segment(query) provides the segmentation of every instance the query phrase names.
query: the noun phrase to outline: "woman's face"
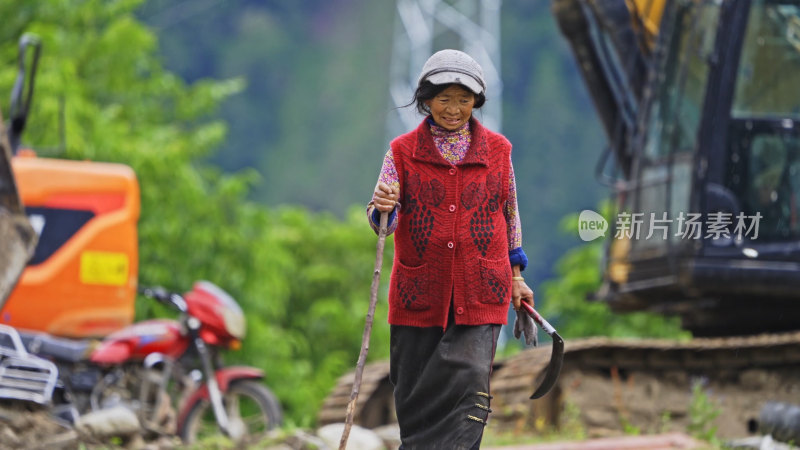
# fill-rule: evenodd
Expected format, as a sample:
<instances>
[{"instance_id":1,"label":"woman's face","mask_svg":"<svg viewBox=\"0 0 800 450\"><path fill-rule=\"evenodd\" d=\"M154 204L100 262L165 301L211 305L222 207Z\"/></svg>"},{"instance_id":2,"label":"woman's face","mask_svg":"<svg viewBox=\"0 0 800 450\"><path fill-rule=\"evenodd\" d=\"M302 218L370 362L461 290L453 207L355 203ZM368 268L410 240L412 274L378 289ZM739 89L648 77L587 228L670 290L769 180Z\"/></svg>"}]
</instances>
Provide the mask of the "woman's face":
<instances>
[{"instance_id":1,"label":"woman's face","mask_svg":"<svg viewBox=\"0 0 800 450\"><path fill-rule=\"evenodd\" d=\"M475 100L475 94L461 85L454 84L441 92L432 99L425 102L430 109L434 121L440 126L451 131L458 129L466 123L471 116Z\"/></svg>"}]
</instances>

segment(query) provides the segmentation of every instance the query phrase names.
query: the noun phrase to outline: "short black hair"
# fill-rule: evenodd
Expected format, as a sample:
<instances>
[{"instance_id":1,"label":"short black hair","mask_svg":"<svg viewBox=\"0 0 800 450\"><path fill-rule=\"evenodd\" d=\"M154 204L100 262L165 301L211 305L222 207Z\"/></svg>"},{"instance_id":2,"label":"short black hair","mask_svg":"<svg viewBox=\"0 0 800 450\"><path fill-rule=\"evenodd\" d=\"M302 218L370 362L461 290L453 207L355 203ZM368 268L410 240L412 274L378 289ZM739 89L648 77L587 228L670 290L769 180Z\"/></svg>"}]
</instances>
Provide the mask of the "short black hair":
<instances>
[{"instance_id":1,"label":"short black hair","mask_svg":"<svg viewBox=\"0 0 800 450\"><path fill-rule=\"evenodd\" d=\"M418 112L423 115L428 115L431 113L429 107L425 102L434 98L440 93L453 85L457 85L463 88L468 92L473 93L475 100L473 107L474 109L478 109L485 103L486 99L484 93L476 94L465 86L458 83L440 84L434 84L427 80L420 83L420 84L414 94L412 102L405 106L415 105Z\"/></svg>"}]
</instances>

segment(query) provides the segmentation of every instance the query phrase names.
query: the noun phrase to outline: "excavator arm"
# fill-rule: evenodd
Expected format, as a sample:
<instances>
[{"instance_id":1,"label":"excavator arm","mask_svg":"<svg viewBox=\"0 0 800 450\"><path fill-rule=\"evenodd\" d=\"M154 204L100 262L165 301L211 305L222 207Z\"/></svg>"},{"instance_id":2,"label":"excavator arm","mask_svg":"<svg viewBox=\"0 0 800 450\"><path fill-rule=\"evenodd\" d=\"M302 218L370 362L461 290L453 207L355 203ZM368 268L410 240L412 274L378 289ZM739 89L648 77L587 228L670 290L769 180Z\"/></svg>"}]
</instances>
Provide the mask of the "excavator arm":
<instances>
[{"instance_id":1,"label":"excavator arm","mask_svg":"<svg viewBox=\"0 0 800 450\"><path fill-rule=\"evenodd\" d=\"M0 113L0 310L14 288L28 261L33 254L37 241L37 236L25 213L11 165L11 156L16 151L26 122L33 93L33 83L41 47L39 39L32 35L26 34L20 40L18 73L11 98L11 114L8 133L5 128L2 113ZM27 48L33 48L33 53L29 54Z\"/></svg>"},{"instance_id":2,"label":"excavator arm","mask_svg":"<svg viewBox=\"0 0 800 450\"><path fill-rule=\"evenodd\" d=\"M0 309L15 286L29 259L32 255L37 241L37 236L26 217L11 167L11 155L10 146L3 125L2 114L0 114Z\"/></svg>"},{"instance_id":3,"label":"excavator arm","mask_svg":"<svg viewBox=\"0 0 800 450\"><path fill-rule=\"evenodd\" d=\"M632 159L628 147L628 140L636 126L637 108L642 96L660 18L664 5L664 0L552 0L553 12L562 33L570 44L580 71L602 123L617 164L625 179L629 179Z\"/></svg>"}]
</instances>

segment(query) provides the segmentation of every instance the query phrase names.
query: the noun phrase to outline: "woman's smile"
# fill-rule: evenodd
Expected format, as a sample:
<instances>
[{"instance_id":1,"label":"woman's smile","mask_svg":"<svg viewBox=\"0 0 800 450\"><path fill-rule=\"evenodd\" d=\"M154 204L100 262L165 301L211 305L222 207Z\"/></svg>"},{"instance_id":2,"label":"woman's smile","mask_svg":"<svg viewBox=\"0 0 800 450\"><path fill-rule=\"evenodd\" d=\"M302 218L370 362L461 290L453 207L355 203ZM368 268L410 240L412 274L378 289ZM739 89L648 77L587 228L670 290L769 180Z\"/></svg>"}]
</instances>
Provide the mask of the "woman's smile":
<instances>
[{"instance_id":1,"label":"woman's smile","mask_svg":"<svg viewBox=\"0 0 800 450\"><path fill-rule=\"evenodd\" d=\"M475 97L474 93L460 85L454 84L441 92L432 99L425 102L429 108L434 121L440 126L451 131L457 130L465 124L471 116L475 101Z\"/></svg>"}]
</instances>

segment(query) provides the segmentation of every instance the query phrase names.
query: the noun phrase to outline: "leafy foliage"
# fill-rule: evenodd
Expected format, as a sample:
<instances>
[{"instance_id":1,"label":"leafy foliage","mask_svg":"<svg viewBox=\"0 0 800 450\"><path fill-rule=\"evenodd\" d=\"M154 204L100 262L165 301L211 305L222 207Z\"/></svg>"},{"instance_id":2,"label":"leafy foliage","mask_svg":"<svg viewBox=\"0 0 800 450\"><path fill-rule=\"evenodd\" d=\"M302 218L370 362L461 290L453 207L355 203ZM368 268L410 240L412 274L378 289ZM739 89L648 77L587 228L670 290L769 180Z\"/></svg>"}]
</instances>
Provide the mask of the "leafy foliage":
<instances>
[{"instance_id":1,"label":"leafy foliage","mask_svg":"<svg viewBox=\"0 0 800 450\"><path fill-rule=\"evenodd\" d=\"M179 4L169 0L149 0L137 11L141 18L159 32L167 66L188 79L242 77L248 81L245 91L224 101L220 113L230 124L231 130L221 151L212 156L214 162L227 170L235 171L245 167L255 167L265 178L254 187L254 196L267 204L288 203L334 211L340 217L354 201L371 192L387 145L385 130L388 101L391 30L395 2L331 0L275 1L231 0L204 3L210 8L195 8L190 1Z\"/></svg>"},{"instance_id":2,"label":"leafy foliage","mask_svg":"<svg viewBox=\"0 0 800 450\"><path fill-rule=\"evenodd\" d=\"M718 405L709 396L704 390L702 381L697 380L692 383L692 393L689 406L689 423L687 426L687 430L691 436L711 443L716 445L720 445L720 440L716 435L718 427L713 422L720 415L721 411Z\"/></svg>"},{"instance_id":3,"label":"leafy foliage","mask_svg":"<svg viewBox=\"0 0 800 450\"><path fill-rule=\"evenodd\" d=\"M7 19L0 31L0 92L10 92L16 72L16 39L25 32L36 32L43 40L43 52L28 130L23 139L43 156L121 162L134 167L140 181L142 208L139 226L140 252L139 282L144 285L159 285L178 290L188 290L195 279L208 279L231 293L246 311L249 333L242 351L228 357L265 369L268 383L281 400L289 418L299 425L313 423L319 404L341 374L354 365L358 353L375 252L375 238L360 208L352 209L342 221L329 214L313 214L300 208L267 209L246 199L258 176L251 169L227 176L201 160L223 141L227 128L223 121L212 119L220 102L245 87L241 79L195 81L190 85L162 67L155 34L133 16L140 0L47 0L32 2L19 0L0 3L0 14ZM384 301L378 309L370 357L379 358L388 355L388 328ZM137 318L156 314L146 299L138 299Z\"/></svg>"},{"instance_id":4,"label":"leafy foliage","mask_svg":"<svg viewBox=\"0 0 800 450\"><path fill-rule=\"evenodd\" d=\"M639 312L619 315L612 312L606 304L598 301L587 301L587 296L598 291L602 280L601 271L601 260L604 250L603 239L598 239L568 251L556 264L557 278L543 283L542 290L546 300L541 308L541 312L558 326L559 333L565 337L603 336L620 337L656 337L688 339L691 335L687 332L680 329L679 318L670 318L644 312ZM561 227L564 232L574 233L578 222L578 214L570 214L562 220ZM610 206L606 205L597 211L603 211L606 218L610 217Z\"/></svg>"}]
</instances>

